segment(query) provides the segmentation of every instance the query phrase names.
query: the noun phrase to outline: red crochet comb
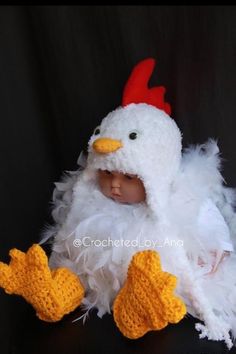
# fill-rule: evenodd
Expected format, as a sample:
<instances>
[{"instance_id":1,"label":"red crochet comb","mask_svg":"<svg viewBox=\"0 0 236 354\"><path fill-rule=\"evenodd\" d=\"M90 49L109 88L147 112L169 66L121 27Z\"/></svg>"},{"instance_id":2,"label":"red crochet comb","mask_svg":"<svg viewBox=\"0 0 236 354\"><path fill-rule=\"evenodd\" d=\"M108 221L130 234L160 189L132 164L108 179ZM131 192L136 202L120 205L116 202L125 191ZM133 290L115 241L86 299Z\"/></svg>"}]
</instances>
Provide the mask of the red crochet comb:
<instances>
[{"instance_id":1,"label":"red crochet comb","mask_svg":"<svg viewBox=\"0 0 236 354\"><path fill-rule=\"evenodd\" d=\"M123 94L122 103L123 107L129 104L134 103L146 103L154 106L165 111L169 116L171 113L171 109L170 104L164 101L165 87L161 86L150 88L148 88L148 83L151 76L153 72L155 65L155 60L152 58L148 58L138 63L134 68L125 86Z\"/></svg>"}]
</instances>

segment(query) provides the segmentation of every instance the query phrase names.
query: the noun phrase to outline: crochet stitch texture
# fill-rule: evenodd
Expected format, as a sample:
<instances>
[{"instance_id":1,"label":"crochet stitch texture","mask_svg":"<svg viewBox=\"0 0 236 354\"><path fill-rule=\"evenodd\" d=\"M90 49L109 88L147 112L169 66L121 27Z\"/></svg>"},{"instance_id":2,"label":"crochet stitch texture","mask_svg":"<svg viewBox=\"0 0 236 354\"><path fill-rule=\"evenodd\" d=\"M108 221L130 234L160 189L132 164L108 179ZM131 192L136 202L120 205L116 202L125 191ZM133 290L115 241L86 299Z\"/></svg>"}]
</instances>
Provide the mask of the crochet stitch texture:
<instances>
[{"instance_id":1,"label":"crochet stitch texture","mask_svg":"<svg viewBox=\"0 0 236 354\"><path fill-rule=\"evenodd\" d=\"M17 249L10 250L10 254L11 260L9 265L0 261L0 286L3 287L6 293L20 295L36 309L37 316L41 319L48 322L54 322L59 320L66 314L72 311L79 305L84 296L84 289L80 282L78 276L66 268L60 268L51 270L48 266L48 260L46 254L39 245L35 244L25 253Z\"/></svg>"},{"instance_id":2,"label":"crochet stitch texture","mask_svg":"<svg viewBox=\"0 0 236 354\"><path fill-rule=\"evenodd\" d=\"M135 339L140 337L150 330L159 330L171 323L176 323L180 321L186 313L186 309L185 305L180 298L176 297L173 293L177 279L174 275L161 271L160 257L156 251L147 250L139 252L134 255L129 266L127 279L125 284L118 294L114 302L113 309L114 319L120 331L127 337L131 339Z\"/></svg>"}]
</instances>

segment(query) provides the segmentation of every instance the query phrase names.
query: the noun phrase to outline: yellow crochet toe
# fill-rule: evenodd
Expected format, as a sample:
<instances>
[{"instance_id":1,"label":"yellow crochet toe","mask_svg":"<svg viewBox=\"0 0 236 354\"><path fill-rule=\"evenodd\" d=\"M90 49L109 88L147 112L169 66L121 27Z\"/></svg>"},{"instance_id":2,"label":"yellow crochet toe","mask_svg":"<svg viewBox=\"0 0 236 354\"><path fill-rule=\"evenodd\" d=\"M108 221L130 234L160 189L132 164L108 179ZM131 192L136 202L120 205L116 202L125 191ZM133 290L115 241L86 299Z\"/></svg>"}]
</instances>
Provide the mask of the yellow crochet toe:
<instances>
[{"instance_id":1,"label":"yellow crochet toe","mask_svg":"<svg viewBox=\"0 0 236 354\"><path fill-rule=\"evenodd\" d=\"M180 298L176 297L173 293L177 280L175 276L161 270L160 258L157 252L146 250L148 251L139 252L134 255L129 266L127 279L125 284L118 294L113 305L113 313L116 324L124 336L133 339L141 337L149 331L162 329L170 323L176 323L180 321L186 313L186 309L185 305Z\"/></svg>"},{"instance_id":2,"label":"yellow crochet toe","mask_svg":"<svg viewBox=\"0 0 236 354\"><path fill-rule=\"evenodd\" d=\"M40 302L36 301L35 308L37 312L37 316L41 319L48 322L54 322L60 320L64 315L69 313L79 306L84 296L84 289L77 275L72 272L66 268L58 268L51 271L51 275L52 279L48 289L47 290L47 298L42 294Z\"/></svg>"},{"instance_id":3,"label":"yellow crochet toe","mask_svg":"<svg viewBox=\"0 0 236 354\"><path fill-rule=\"evenodd\" d=\"M65 315L72 311L79 306L84 296L84 289L77 275L66 268L59 268L54 270L50 270L47 257L40 245L35 244L25 253L15 249L10 251L11 260L9 265L0 262L0 285L7 293L20 295L36 309L37 316L44 321L53 322L60 320Z\"/></svg>"}]
</instances>

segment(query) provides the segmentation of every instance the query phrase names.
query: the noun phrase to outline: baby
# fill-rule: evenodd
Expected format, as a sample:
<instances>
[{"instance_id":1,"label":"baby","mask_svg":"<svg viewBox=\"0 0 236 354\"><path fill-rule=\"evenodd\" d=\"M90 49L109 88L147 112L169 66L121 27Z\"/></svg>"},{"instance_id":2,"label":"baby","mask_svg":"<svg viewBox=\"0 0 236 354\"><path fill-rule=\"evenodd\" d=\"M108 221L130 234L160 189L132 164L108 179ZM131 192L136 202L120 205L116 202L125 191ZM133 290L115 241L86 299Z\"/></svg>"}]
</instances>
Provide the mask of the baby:
<instances>
[{"instance_id":1,"label":"baby","mask_svg":"<svg viewBox=\"0 0 236 354\"><path fill-rule=\"evenodd\" d=\"M213 340L224 340L229 349L232 345L231 333L236 337L236 286L235 282L236 258L231 240L234 231L233 222L235 215L233 208L235 194L223 186L223 179L218 168L220 164L217 144L211 139L204 146L204 154L200 145L182 151L181 133L175 121L170 117L171 111L170 105L164 99L165 87L147 87L156 62L150 58L139 63L133 70L125 87L121 106L108 114L94 131L88 142L88 155L84 167L57 185L54 195L54 207L53 215L55 222L44 239L53 237L52 249L49 264L53 270L51 279L44 256L35 257L34 250L29 252L30 262L32 266L32 253L37 262L35 274L39 275L38 269L44 269L50 282L50 290L43 292L48 294L52 292L53 312L59 302L63 304L56 316L46 308L40 318L60 318L82 302L87 311L96 307L99 318L113 309L115 320L124 335L130 338L139 338L148 331L165 327L169 323L176 323L182 319L186 311L203 321L195 326L201 338L207 337ZM68 270L64 278L65 269L73 271L82 286L73 279L73 292L68 284ZM8 269L4 264L4 278L0 283L9 286ZM63 291L66 287L68 291L65 298ZM79 294L75 301L73 294L77 294L77 289ZM44 266L38 261L42 257ZM17 260L13 264L23 265Z\"/></svg>"}]
</instances>

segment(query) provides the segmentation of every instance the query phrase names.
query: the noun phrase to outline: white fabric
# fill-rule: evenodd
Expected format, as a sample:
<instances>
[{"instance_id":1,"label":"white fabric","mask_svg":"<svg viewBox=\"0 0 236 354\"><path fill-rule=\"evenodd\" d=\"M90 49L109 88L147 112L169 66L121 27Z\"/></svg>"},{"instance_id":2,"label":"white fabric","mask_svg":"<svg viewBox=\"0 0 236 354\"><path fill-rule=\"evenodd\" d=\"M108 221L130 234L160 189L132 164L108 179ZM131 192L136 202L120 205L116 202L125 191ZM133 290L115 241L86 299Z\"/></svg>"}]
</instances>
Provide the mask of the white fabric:
<instances>
[{"instance_id":1,"label":"white fabric","mask_svg":"<svg viewBox=\"0 0 236 354\"><path fill-rule=\"evenodd\" d=\"M213 239L213 246L212 250L216 250L218 248L223 251L228 251L232 252L234 249L232 242L230 238L230 233L229 228L224 219L222 215L217 207L209 197L203 203L199 210L198 221L198 233L199 237L205 244L209 244L209 240Z\"/></svg>"}]
</instances>

